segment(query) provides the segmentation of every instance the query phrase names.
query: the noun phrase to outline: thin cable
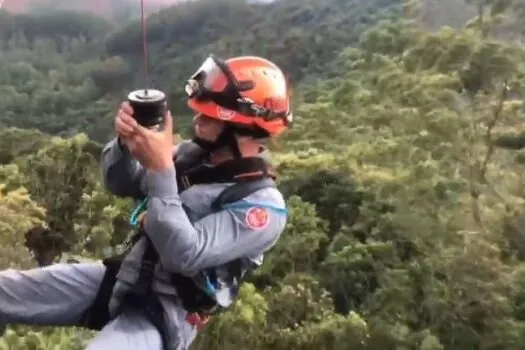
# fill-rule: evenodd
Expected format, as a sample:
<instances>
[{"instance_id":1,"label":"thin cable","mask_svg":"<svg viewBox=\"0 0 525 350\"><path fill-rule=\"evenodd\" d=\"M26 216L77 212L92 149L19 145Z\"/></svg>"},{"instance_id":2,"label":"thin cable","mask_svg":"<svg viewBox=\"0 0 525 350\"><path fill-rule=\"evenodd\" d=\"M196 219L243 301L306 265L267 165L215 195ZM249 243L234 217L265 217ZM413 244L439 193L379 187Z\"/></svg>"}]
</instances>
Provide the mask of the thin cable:
<instances>
[{"instance_id":1,"label":"thin cable","mask_svg":"<svg viewBox=\"0 0 525 350\"><path fill-rule=\"evenodd\" d=\"M146 28L146 22L144 6L144 0L141 0L141 17L142 37L143 59L143 63L144 85L145 89L144 90L145 95L148 95L148 55L147 47Z\"/></svg>"}]
</instances>

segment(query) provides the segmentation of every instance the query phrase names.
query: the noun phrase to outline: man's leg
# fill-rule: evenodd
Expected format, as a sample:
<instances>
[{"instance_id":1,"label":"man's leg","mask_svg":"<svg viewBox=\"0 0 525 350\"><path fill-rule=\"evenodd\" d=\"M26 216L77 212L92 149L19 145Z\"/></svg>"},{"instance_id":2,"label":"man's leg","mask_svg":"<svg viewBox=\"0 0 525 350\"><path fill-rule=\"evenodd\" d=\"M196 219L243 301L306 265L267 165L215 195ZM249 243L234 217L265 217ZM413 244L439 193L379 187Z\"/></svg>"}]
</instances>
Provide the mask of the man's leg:
<instances>
[{"instance_id":1,"label":"man's leg","mask_svg":"<svg viewBox=\"0 0 525 350\"><path fill-rule=\"evenodd\" d=\"M77 326L81 321L84 313L95 299L106 268L102 263L81 263L79 264L58 264L45 267L22 271L9 269L0 272L0 327L9 324L41 325L48 326Z\"/></svg>"},{"instance_id":2,"label":"man's leg","mask_svg":"<svg viewBox=\"0 0 525 350\"><path fill-rule=\"evenodd\" d=\"M139 314L130 312L127 312L120 315L104 327L92 340L86 349L87 350L109 349L114 350L163 350L161 337L157 330L146 318ZM171 350L187 350L194 339L197 330L186 321L186 311L165 298L161 298L166 312L170 320L170 336L173 342Z\"/></svg>"}]
</instances>

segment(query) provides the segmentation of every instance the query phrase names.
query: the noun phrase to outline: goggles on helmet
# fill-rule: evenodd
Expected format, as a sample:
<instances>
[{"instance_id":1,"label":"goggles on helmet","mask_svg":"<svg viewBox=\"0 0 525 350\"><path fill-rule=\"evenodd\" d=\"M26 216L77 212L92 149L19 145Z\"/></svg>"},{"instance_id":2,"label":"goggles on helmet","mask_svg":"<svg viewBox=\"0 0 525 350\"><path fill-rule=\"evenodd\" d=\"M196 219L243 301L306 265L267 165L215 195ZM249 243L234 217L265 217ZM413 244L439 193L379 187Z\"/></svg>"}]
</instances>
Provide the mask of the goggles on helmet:
<instances>
[{"instance_id":1,"label":"goggles on helmet","mask_svg":"<svg viewBox=\"0 0 525 350\"><path fill-rule=\"evenodd\" d=\"M281 118L287 121L289 113L288 101L269 97L263 105L257 104L253 101L242 96L241 92L250 90L254 88L256 83L252 80L238 81L234 76L225 62L212 55L210 55L196 72L191 77L186 83L185 90L189 98L194 98L198 101L212 101L222 107L239 113L246 116L262 118L266 121L270 121Z\"/></svg>"}]
</instances>

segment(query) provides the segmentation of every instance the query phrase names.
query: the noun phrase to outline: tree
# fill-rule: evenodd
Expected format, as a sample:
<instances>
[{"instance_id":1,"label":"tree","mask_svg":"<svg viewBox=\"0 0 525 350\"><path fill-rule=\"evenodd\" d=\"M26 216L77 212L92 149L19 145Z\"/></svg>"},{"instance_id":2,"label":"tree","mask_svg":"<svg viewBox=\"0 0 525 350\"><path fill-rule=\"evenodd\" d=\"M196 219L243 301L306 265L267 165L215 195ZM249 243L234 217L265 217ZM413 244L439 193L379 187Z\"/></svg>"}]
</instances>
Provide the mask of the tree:
<instances>
[{"instance_id":1,"label":"tree","mask_svg":"<svg viewBox=\"0 0 525 350\"><path fill-rule=\"evenodd\" d=\"M45 214L45 209L39 206L32 201L26 189L20 187L17 190L5 191L5 184L0 186L0 214L2 218L2 222L0 226L0 239L2 239L0 261L2 267L5 268L12 266L28 267L33 265L30 253L23 244L24 240L23 235L31 226L44 224Z\"/></svg>"}]
</instances>

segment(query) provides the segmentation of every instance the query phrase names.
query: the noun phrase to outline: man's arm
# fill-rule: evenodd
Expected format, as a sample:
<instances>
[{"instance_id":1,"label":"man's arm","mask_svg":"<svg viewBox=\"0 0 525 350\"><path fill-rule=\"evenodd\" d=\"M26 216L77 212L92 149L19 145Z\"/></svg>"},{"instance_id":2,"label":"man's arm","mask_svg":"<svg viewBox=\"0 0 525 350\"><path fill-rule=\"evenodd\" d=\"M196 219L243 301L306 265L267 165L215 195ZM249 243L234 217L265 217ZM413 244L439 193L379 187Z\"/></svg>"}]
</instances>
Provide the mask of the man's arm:
<instances>
[{"instance_id":1,"label":"man's arm","mask_svg":"<svg viewBox=\"0 0 525 350\"><path fill-rule=\"evenodd\" d=\"M118 196L123 197L141 198L145 196L141 189L141 180L144 176L145 170L137 160L133 158L125 146L120 144L117 137L106 144L102 152L101 163L103 182L107 190Z\"/></svg>"},{"instance_id":2,"label":"man's arm","mask_svg":"<svg viewBox=\"0 0 525 350\"><path fill-rule=\"evenodd\" d=\"M284 206L284 202L275 204L275 208L268 209L264 208L249 212L253 214L248 216L249 208L227 209L209 215L193 224L189 220L183 208L178 194L174 168L160 172L148 172L145 179L148 184L149 192L148 210L145 217L145 229L159 255L161 263L166 270L192 276L204 268L219 266L240 257L248 257L255 256L268 250L274 245L284 229L286 222L286 210Z\"/></svg>"},{"instance_id":3,"label":"man's arm","mask_svg":"<svg viewBox=\"0 0 525 350\"><path fill-rule=\"evenodd\" d=\"M144 176L146 171L142 165L132 156L124 145L120 143L118 137L106 144L102 152L101 163L103 183L107 190L120 197L145 198L147 190L143 181ZM174 156L178 148L174 146L173 150Z\"/></svg>"}]
</instances>

